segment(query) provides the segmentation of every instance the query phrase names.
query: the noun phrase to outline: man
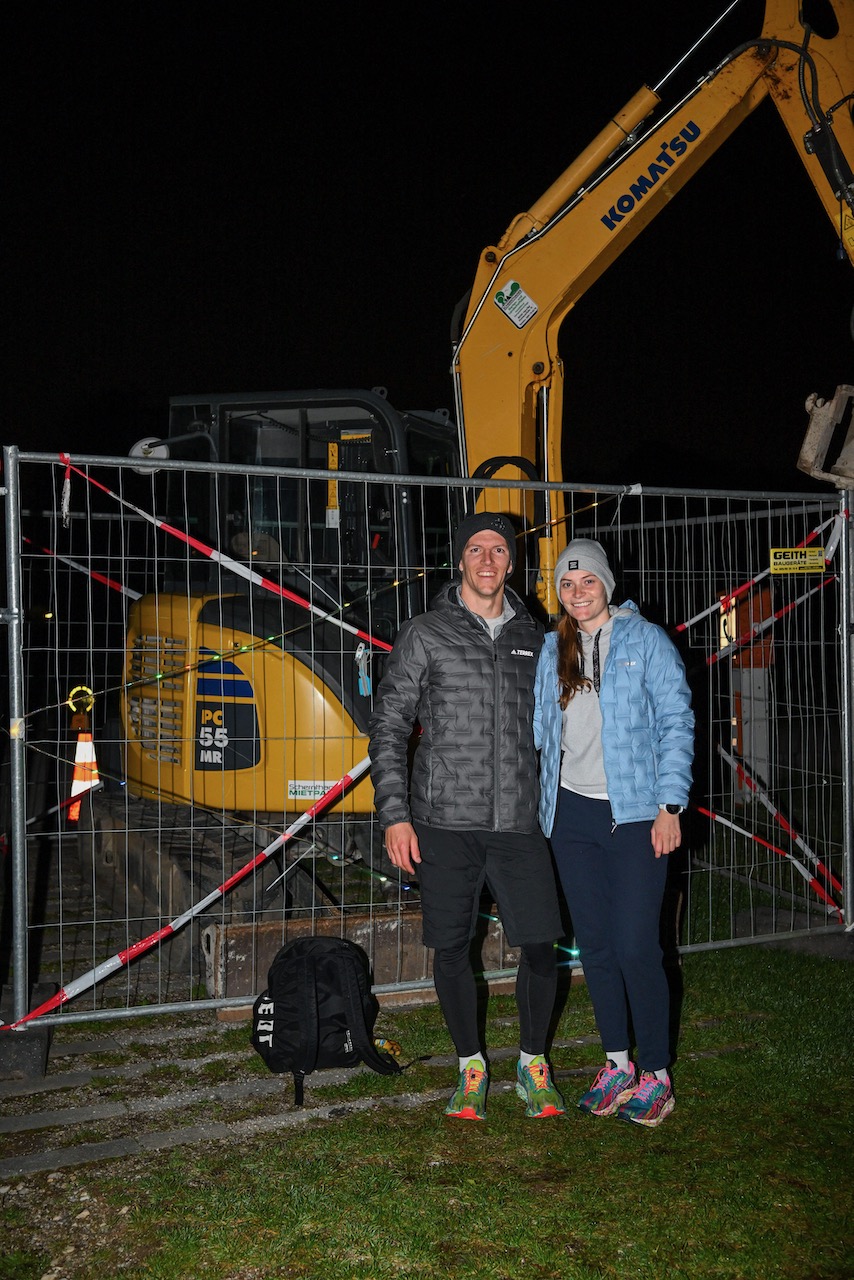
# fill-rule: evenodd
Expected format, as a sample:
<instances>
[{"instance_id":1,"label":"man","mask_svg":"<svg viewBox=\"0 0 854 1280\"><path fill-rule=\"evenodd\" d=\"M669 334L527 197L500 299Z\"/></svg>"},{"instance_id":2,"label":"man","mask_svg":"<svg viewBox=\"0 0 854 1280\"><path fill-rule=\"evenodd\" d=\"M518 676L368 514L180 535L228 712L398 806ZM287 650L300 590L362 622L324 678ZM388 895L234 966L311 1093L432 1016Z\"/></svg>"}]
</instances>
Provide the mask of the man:
<instances>
[{"instance_id":1,"label":"man","mask_svg":"<svg viewBox=\"0 0 854 1280\"><path fill-rule=\"evenodd\" d=\"M537 823L537 763L532 734L533 681L543 634L517 595L505 585L515 563L515 533L509 518L496 513L479 513L462 520L454 540L454 557L460 576L438 593L428 613L403 623L378 690L371 726L370 753L377 808L391 863L420 880L424 944L434 949L434 982L440 1005L459 1058L459 1083L445 1111L449 1117L485 1120L488 1079L485 1054L479 1043L476 984L470 954L484 882L494 897L509 945L522 949L516 986L521 1048L516 1087L530 1117L541 1118L565 1113L545 1058L547 1032L555 1000L557 976L555 942L563 933L551 856ZM417 719L420 729L408 786L408 744Z\"/></svg>"}]
</instances>

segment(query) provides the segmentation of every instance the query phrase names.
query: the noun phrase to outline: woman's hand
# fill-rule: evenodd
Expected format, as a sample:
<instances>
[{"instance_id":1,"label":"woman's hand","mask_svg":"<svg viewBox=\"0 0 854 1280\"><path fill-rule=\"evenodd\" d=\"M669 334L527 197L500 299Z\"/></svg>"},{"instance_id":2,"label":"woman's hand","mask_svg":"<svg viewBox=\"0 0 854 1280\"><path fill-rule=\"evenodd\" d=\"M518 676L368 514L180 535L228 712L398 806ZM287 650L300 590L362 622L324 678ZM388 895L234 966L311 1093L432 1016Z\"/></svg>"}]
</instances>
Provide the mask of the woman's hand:
<instances>
[{"instance_id":1,"label":"woman's hand","mask_svg":"<svg viewBox=\"0 0 854 1280\"><path fill-rule=\"evenodd\" d=\"M681 845L681 827L679 815L670 814L665 810L660 810L651 828L651 841L656 858L669 854Z\"/></svg>"}]
</instances>

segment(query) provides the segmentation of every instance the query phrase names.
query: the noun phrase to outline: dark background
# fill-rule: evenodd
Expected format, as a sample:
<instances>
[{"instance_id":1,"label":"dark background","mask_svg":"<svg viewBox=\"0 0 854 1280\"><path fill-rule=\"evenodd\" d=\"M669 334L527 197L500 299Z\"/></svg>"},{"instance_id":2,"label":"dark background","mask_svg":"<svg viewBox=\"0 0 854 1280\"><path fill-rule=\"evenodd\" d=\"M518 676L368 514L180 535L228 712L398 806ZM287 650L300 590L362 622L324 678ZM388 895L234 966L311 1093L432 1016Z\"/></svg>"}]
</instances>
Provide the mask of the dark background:
<instances>
[{"instance_id":1,"label":"dark background","mask_svg":"<svg viewBox=\"0 0 854 1280\"><path fill-rule=\"evenodd\" d=\"M634 3L546 3L523 10L496 6L89 2L5 6L10 113L8 170L13 229L6 246L8 363L0 440L30 450L124 454L139 437L164 431L170 394L383 385L398 408L452 408L450 325L454 306L471 285L480 251L539 196L644 82L655 85L725 7L724 0ZM807 422L803 401L812 390L826 397L854 375L851 266L837 260L835 234L771 104L765 103L593 288L564 325L566 474L569 480L796 490L817 487L794 467ZM762 0L744 0L663 93L666 103L762 26Z\"/></svg>"}]
</instances>

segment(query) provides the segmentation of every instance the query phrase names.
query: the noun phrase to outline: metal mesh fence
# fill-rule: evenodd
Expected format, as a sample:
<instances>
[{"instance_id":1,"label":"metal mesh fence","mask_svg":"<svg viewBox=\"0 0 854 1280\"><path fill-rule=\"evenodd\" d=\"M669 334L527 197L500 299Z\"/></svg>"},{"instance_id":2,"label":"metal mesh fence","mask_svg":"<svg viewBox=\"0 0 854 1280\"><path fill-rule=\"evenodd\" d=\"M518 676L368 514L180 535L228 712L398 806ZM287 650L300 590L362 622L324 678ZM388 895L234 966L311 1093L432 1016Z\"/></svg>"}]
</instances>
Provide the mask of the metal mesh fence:
<instances>
[{"instance_id":1,"label":"metal mesh fence","mask_svg":"<svg viewBox=\"0 0 854 1280\"><path fill-rule=\"evenodd\" d=\"M417 880L396 875L382 852L366 760L368 717L385 658L402 620L421 610L451 573L450 536L459 514L477 497L471 482L204 464L134 465L111 458L65 462L7 451L7 621L11 621L2 822L6 835L3 980L60 992L55 1017L110 1017L201 1002L244 1004L262 989L270 961L283 942L302 932L333 932L365 946L379 988L403 993L430 983L430 956L421 944ZM561 486L565 515L556 531L557 549L572 535L599 538L617 572L616 600L629 598L670 634L686 661L698 723L693 795L682 852L672 858L663 932L668 948L708 947L842 924L851 827L849 648L845 623L847 523L839 496L682 493ZM543 530L521 520L515 585L537 612L537 544ZM533 511L549 486L481 482L477 492L498 510ZM511 971L516 961L485 898L480 946L486 972ZM567 963L576 964L571 935L562 941Z\"/></svg>"}]
</instances>

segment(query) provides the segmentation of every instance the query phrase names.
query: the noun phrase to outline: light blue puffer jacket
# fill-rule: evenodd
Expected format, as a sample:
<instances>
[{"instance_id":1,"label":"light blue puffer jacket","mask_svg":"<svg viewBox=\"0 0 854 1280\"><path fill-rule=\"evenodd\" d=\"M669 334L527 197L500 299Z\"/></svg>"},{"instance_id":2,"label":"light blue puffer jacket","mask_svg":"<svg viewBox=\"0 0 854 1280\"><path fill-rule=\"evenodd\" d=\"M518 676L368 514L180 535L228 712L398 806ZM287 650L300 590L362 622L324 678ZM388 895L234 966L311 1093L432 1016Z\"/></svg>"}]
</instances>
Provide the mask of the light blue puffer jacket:
<instances>
[{"instance_id":1,"label":"light blue puffer jacket","mask_svg":"<svg viewBox=\"0 0 854 1280\"><path fill-rule=\"evenodd\" d=\"M654 820L660 803L688 805L693 754L694 718L684 666L676 648L661 628L641 617L635 604L628 600L615 617L601 683L602 739L607 787L614 823ZM552 834L559 793L562 721L557 678L557 632L546 635L538 663L535 681L534 740L540 753L540 824L546 836Z\"/></svg>"}]
</instances>

